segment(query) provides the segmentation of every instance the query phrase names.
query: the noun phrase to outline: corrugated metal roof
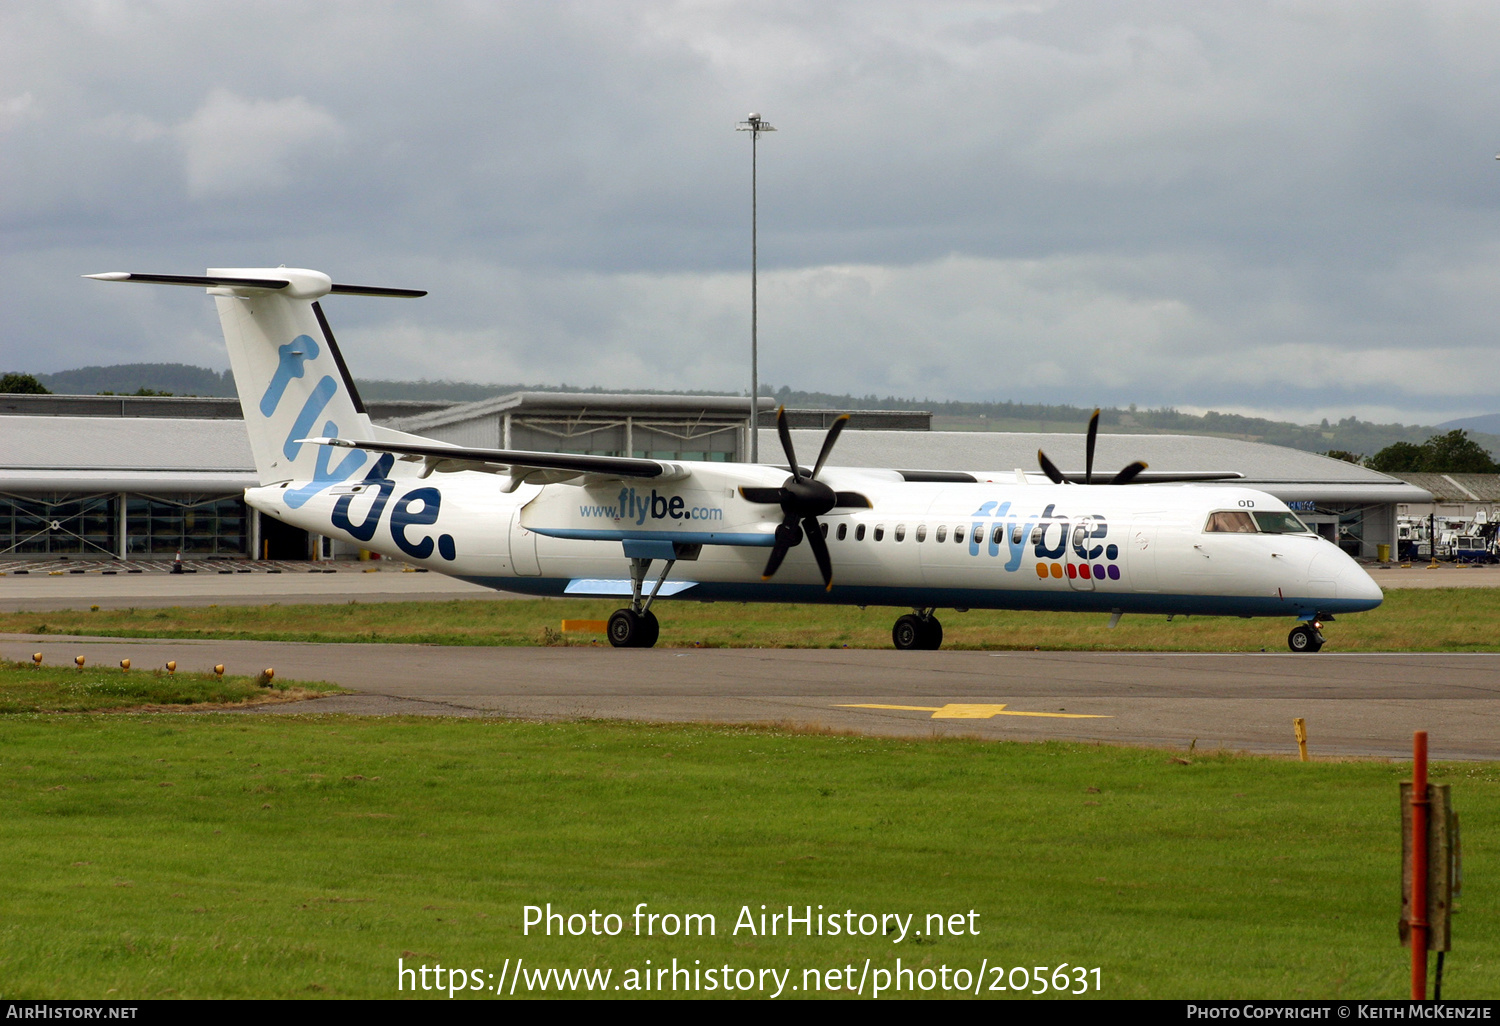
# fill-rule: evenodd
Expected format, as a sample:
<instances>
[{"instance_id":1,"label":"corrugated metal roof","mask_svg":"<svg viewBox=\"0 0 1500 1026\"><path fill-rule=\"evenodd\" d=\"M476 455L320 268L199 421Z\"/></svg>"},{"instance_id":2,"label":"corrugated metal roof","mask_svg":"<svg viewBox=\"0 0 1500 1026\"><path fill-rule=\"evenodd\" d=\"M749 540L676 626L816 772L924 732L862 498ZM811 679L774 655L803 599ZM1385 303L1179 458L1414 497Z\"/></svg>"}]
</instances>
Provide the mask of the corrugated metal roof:
<instances>
[{"instance_id":1,"label":"corrugated metal roof","mask_svg":"<svg viewBox=\"0 0 1500 1026\"><path fill-rule=\"evenodd\" d=\"M1200 436L1153 434L1101 434L1097 441L1095 473L1109 475L1134 460L1145 460L1154 471L1234 471L1244 474L1249 481L1306 482L1365 484L1400 484L1397 479L1353 464L1291 448L1240 440ZM977 432L937 431L920 433L869 431L841 436L830 462L851 466L1010 471L1018 466L1029 472L1038 471L1037 450L1042 449L1064 472L1083 471L1085 435L1069 433ZM814 460L822 442L823 432L794 430L792 434L799 457ZM781 453L774 431L762 429L760 442L763 454Z\"/></svg>"},{"instance_id":2,"label":"corrugated metal roof","mask_svg":"<svg viewBox=\"0 0 1500 1026\"><path fill-rule=\"evenodd\" d=\"M0 416L0 489L36 485L61 490L72 479L82 488L163 488L180 479L180 490L200 490L210 483L243 487L254 483L254 463L243 421L189 419ZM1337 460L1279 446L1193 435L1100 435L1095 462L1096 472L1107 476L1137 458L1162 471L1235 471L1245 475L1243 482L1288 498L1319 497L1340 501L1427 502L1429 490L1467 498L1454 482L1487 501L1500 498L1500 475L1408 475L1411 483ZM973 471L1008 475L1017 467L1036 473L1036 449L1042 448L1064 471L1082 470L1084 435L1055 433L862 431L843 433L830 462L840 466ZM791 431L801 461L814 462L826 432L819 430ZM780 446L773 429L761 430L761 450L767 461L779 458Z\"/></svg>"},{"instance_id":3,"label":"corrugated metal roof","mask_svg":"<svg viewBox=\"0 0 1500 1026\"><path fill-rule=\"evenodd\" d=\"M1229 471L1243 474L1242 484L1262 489L1287 500L1312 499L1340 503L1428 501L1426 492L1393 477L1345 462L1295 449L1241 440L1188 435L1099 435L1096 450L1095 473L1106 479L1133 460L1143 460L1155 471ZM838 466L966 471L1011 476L1015 468L1038 475L1037 449L1043 449L1063 472L1083 471L1085 435L1062 433L960 432L863 432L842 434L829 461ZM821 431L793 430L791 434L800 461L815 462L825 434ZM768 462L781 457L775 431L761 430L761 453Z\"/></svg>"},{"instance_id":4,"label":"corrugated metal roof","mask_svg":"<svg viewBox=\"0 0 1500 1026\"><path fill-rule=\"evenodd\" d=\"M1400 475L1402 479L1431 493L1437 502L1500 502L1500 474L1453 474L1407 473Z\"/></svg>"},{"instance_id":5,"label":"corrugated metal roof","mask_svg":"<svg viewBox=\"0 0 1500 1026\"><path fill-rule=\"evenodd\" d=\"M0 419L0 470L65 470L148 472L238 472L254 474L254 462L243 420L197 420L169 418L126 418L6 416Z\"/></svg>"},{"instance_id":6,"label":"corrugated metal roof","mask_svg":"<svg viewBox=\"0 0 1500 1026\"><path fill-rule=\"evenodd\" d=\"M581 393L518 392L482 400L392 422L393 427L412 432L508 413L548 413L559 412L571 415L630 415L634 416L715 414L720 416L748 418L748 398L729 396L699 396ZM773 413L777 405L774 399L761 397L760 410Z\"/></svg>"}]
</instances>

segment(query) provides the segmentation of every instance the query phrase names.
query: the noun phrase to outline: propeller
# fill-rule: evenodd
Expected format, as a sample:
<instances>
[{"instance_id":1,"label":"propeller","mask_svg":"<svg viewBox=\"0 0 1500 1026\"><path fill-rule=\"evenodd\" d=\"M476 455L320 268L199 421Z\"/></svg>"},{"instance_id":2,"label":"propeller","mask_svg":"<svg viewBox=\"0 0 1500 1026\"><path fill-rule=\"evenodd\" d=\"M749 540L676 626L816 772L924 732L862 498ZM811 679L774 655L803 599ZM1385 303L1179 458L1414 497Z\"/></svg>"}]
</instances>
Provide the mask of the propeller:
<instances>
[{"instance_id":1,"label":"propeller","mask_svg":"<svg viewBox=\"0 0 1500 1026\"><path fill-rule=\"evenodd\" d=\"M785 516L775 531L773 548L763 573L763 580L768 580L776 573L789 550L806 538L820 570L826 589L832 588L832 569L831 560L818 517L837 507L869 507L868 498L856 492L838 492L816 479L849 419L847 413L838 417L828 431L815 465L809 470L798 463L788 427L784 405L777 413L777 431L792 474L779 488L741 487L739 492L749 502L780 506Z\"/></svg>"},{"instance_id":2,"label":"propeller","mask_svg":"<svg viewBox=\"0 0 1500 1026\"><path fill-rule=\"evenodd\" d=\"M1092 484L1093 469L1100 414L1100 410L1096 408L1091 416L1087 431L1085 452L1086 460L1084 484ZM1122 485L1131 483L1148 465L1142 461L1134 461L1120 470L1107 483L1111 485ZM1037 454L1040 467L1046 476L1055 484L1064 484L1067 479L1061 470L1039 449Z\"/></svg>"}]
</instances>

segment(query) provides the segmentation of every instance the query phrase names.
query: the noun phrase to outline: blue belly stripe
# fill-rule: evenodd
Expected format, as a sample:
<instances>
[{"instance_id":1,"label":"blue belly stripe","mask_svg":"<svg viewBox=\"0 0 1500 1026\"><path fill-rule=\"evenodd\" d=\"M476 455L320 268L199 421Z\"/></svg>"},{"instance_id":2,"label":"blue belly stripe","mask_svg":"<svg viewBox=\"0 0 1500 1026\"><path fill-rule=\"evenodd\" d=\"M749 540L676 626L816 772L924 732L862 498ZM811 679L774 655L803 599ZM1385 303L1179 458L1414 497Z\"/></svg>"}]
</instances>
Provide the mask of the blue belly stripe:
<instances>
[{"instance_id":1,"label":"blue belly stripe","mask_svg":"<svg viewBox=\"0 0 1500 1026\"><path fill-rule=\"evenodd\" d=\"M831 593L818 584L781 584L774 581L763 583L739 582L698 582L680 597L686 600L951 608L996 609L1065 612L1120 612L1132 614L1295 618L1308 613L1340 614L1371 610L1381 603L1373 600L1302 597L1221 596L1109 593L1097 591L1018 591L979 589L835 585ZM465 581L493 589L542 596L563 596L573 578L464 577Z\"/></svg>"}]
</instances>

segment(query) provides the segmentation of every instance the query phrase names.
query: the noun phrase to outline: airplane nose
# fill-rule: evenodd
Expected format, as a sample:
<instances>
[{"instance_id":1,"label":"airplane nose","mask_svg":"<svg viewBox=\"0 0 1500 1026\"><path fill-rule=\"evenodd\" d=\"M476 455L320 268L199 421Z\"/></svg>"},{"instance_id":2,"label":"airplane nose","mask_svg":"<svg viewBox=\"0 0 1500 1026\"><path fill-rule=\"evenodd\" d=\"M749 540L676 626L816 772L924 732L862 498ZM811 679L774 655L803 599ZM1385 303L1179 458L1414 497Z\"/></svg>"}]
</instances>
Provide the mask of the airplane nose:
<instances>
[{"instance_id":1,"label":"airplane nose","mask_svg":"<svg viewBox=\"0 0 1500 1026\"><path fill-rule=\"evenodd\" d=\"M1313 560L1309 570L1310 579L1334 583L1333 591L1341 607L1354 611L1371 609L1381 604L1383 597L1381 589L1364 569L1350 556L1332 545L1324 543ZM1354 608L1348 603L1359 603Z\"/></svg>"},{"instance_id":2,"label":"airplane nose","mask_svg":"<svg viewBox=\"0 0 1500 1026\"><path fill-rule=\"evenodd\" d=\"M1347 565L1338 578L1337 587L1339 598L1370 603L1364 608L1374 608L1383 602L1383 592L1371 576L1357 563L1352 559L1347 559Z\"/></svg>"}]
</instances>

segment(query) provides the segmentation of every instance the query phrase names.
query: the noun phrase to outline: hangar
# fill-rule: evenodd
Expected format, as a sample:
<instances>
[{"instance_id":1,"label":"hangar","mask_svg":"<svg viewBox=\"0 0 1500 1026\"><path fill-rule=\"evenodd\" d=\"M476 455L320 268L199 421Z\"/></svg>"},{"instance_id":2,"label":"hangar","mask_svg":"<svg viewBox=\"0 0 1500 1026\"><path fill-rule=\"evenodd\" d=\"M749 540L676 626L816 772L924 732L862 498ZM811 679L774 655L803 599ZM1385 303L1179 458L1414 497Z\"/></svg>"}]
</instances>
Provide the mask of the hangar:
<instances>
[{"instance_id":1,"label":"hangar","mask_svg":"<svg viewBox=\"0 0 1500 1026\"><path fill-rule=\"evenodd\" d=\"M0 395L0 559L110 559L235 558L309 559L356 556L357 548L307 535L246 508L242 490L257 483L238 400L217 398ZM471 403L369 402L366 407L376 422L456 444L685 460L744 461L748 452L747 399L733 397L521 392ZM1156 470L1237 470L1248 484L1288 501L1311 526L1358 557L1375 558L1378 544L1395 544L1397 505L1433 502L1430 492L1389 476L1314 454L1243 440L1173 435L1100 435L1095 469L1108 472L1142 458ZM1065 470L1083 469L1082 434L932 431L928 413L851 410L850 428L840 440L834 461L842 465L961 471L1012 482L1016 468L1035 472L1037 448L1044 449ZM838 410L788 410L798 452L814 456ZM762 427L759 440L763 460L780 459L774 428ZM775 400L762 398L763 425L774 411Z\"/></svg>"}]
</instances>

